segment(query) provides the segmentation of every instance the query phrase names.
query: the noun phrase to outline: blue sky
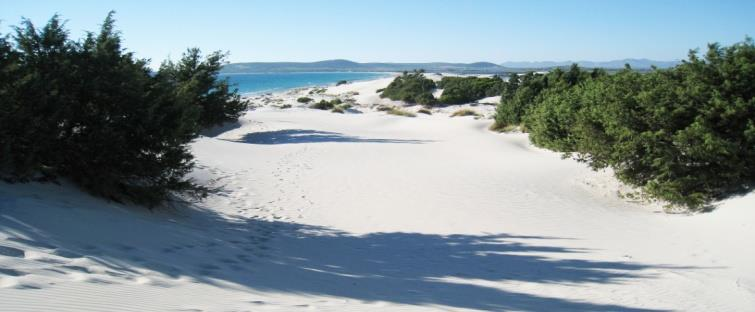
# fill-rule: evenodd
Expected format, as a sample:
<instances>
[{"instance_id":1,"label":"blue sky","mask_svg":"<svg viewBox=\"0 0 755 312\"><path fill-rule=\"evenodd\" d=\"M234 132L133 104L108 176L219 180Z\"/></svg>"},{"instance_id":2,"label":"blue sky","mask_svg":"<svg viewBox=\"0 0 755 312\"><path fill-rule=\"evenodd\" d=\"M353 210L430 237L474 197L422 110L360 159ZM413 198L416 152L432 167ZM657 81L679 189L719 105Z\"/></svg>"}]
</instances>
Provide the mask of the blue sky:
<instances>
[{"instance_id":1,"label":"blue sky","mask_svg":"<svg viewBox=\"0 0 755 312\"><path fill-rule=\"evenodd\" d=\"M600 61L627 58L648 58L660 60L683 59L690 48L704 48L708 42L735 43L755 34L755 1L631 1L567 0L553 1L455 0L415 0L225 1L140 1L108 1L72 0L42 1L0 0L0 30L6 34L25 17L41 25L57 12L65 19L73 37L78 38L87 30L96 30L109 10L116 10L117 27L123 32L125 46L140 57L153 59L153 66L168 57L177 58L188 47L196 46L205 51L220 50L231 52L229 61L311 61L340 58L358 61L418 62L431 61L472 62L595 60Z\"/></svg>"}]
</instances>

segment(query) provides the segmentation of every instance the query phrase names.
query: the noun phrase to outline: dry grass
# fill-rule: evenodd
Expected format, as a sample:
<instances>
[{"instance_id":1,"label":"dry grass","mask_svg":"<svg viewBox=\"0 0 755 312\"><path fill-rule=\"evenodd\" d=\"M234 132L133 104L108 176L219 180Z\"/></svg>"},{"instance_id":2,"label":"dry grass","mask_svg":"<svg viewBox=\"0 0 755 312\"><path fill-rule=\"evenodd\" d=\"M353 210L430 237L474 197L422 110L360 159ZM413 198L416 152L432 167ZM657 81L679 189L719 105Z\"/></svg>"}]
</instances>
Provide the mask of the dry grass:
<instances>
[{"instance_id":1,"label":"dry grass","mask_svg":"<svg viewBox=\"0 0 755 312\"><path fill-rule=\"evenodd\" d=\"M397 107L393 107L386 111L386 113L393 115L408 117L416 117L416 114L413 113L402 109Z\"/></svg>"},{"instance_id":2,"label":"dry grass","mask_svg":"<svg viewBox=\"0 0 755 312\"><path fill-rule=\"evenodd\" d=\"M502 126L494 122L489 128L489 130L499 132L512 132L518 130L520 130L520 127L516 125L510 125Z\"/></svg>"},{"instance_id":3,"label":"dry grass","mask_svg":"<svg viewBox=\"0 0 755 312\"><path fill-rule=\"evenodd\" d=\"M471 109L465 108L456 111L449 116L452 117L471 116L479 117L482 117L482 115Z\"/></svg>"}]
</instances>

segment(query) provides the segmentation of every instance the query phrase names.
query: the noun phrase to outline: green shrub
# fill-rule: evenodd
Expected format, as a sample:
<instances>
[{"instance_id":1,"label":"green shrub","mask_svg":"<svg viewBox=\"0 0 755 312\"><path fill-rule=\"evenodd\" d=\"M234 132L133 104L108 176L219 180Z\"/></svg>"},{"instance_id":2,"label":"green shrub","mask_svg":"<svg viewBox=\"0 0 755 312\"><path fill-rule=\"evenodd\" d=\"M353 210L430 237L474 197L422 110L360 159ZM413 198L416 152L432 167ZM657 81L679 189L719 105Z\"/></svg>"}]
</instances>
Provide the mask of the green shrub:
<instances>
[{"instance_id":1,"label":"green shrub","mask_svg":"<svg viewBox=\"0 0 755 312\"><path fill-rule=\"evenodd\" d=\"M520 125L528 111L532 107L542 99L540 95L544 91L549 89L560 90L571 88L586 80L598 78L605 75L605 72L598 70L591 72L583 71L574 63L567 72L557 68L547 74L537 74L530 72L522 76L514 75L510 77L509 81L503 84L501 101L497 107L495 117L496 128L503 128Z\"/></svg>"},{"instance_id":2,"label":"green shrub","mask_svg":"<svg viewBox=\"0 0 755 312\"><path fill-rule=\"evenodd\" d=\"M346 84L349 82L346 80L341 80L337 82L336 85L337 86L344 85L342 84Z\"/></svg>"},{"instance_id":3,"label":"green shrub","mask_svg":"<svg viewBox=\"0 0 755 312\"><path fill-rule=\"evenodd\" d=\"M474 77L445 77L438 83L438 87L444 90L438 101L444 104L457 104L470 103L486 97L500 95L503 89L503 81L499 76L494 76L490 78Z\"/></svg>"},{"instance_id":4,"label":"green shrub","mask_svg":"<svg viewBox=\"0 0 755 312\"><path fill-rule=\"evenodd\" d=\"M400 76L396 77L382 92L380 96L382 98L388 98L392 100L399 100L407 103L429 105L436 103L436 99L433 97L432 93L436 86L434 81L425 77L424 76L422 71L415 71L411 73L405 72Z\"/></svg>"},{"instance_id":5,"label":"green shrub","mask_svg":"<svg viewBox=\"0 0 755 312\"><path fill-rule=\"evenodd\" d=\"M571 153L594 168L612 167L620 180L642 188L647 194L694 209L703 207L710 201L723 198L731 194L750 190L755 182L755 48L751 38L743 42L724 48L711 44L703 60L691 51L688 60L676 67L666 70L655 70L645 74L633 71L629 68L612 75L595 72L572 88L554 87L543 92L524 116L533 144Z\"/></svg>"},{"instance_id":6,"label":"green shrub","mask_svg":"<svg viewBox=\"0 0 755 312\"><path fill-rule=\"evenodd\" d=\"M26 19L16 31L14 47L5 39L0 40L0 167L0 177L9 182L49 180L64 177L93 194L117 201L127 201L154 206L176 194L203 195L204 189L184 177L192 170L193 164L188 144L194 139L201 128L235 119L246 108L236 92L231 90L226 80L217 80L217 71L225 55L216 52L203 59L198 49L190 49L178 63L165 62L156 73L150 70L146 60L136 59L133 54L124 52L119 34L115 29L112 11L105 20L98 34L90 33L81 41L71 41L57 14L39 31Z\"/></svg>"},{"instance_id":7,"label":"green shrub","mask_svg":"<svg viewBox=\"0 0 755 312\"><path fill-rule=\"evenodd\" d=\"M309 106L310 108L324 110L328 110L332 109L338 105L342 104L343 102L338 98L337 98L330 101L322 100Z\"/></svg>"},{"instance_id":8,"label":"green shrub","mask_svg":"<svg viewBox=\"0 0 755 312\"><path fill-rule=\"evenodd\" d=\"M428 115L432 115L432 113L430 109L424 108L422 108L418 110L418 113L426 114Z\"/></svg>"},{"instance_id":9,"label":"green shrub","mask_svg":"<svg viewBox=\"0 0 755 312\"><path fill-rule=\"evenodd\" d=\"M313 99L308 97L299 97L298 99L297 97L297 102L302 103L309 103L314 100Z\"/></svg>"},{"instance_id":10,"label":"green shrub","mask_svg":"<svg viewBox=\"0 0 755 312\"><path fill-rule=\"evenodd\" d=\"M321 94L325 93L326 89L324 88L314 88L308 92L309 95L320 94Z\"/></svg>"}]
</instances>

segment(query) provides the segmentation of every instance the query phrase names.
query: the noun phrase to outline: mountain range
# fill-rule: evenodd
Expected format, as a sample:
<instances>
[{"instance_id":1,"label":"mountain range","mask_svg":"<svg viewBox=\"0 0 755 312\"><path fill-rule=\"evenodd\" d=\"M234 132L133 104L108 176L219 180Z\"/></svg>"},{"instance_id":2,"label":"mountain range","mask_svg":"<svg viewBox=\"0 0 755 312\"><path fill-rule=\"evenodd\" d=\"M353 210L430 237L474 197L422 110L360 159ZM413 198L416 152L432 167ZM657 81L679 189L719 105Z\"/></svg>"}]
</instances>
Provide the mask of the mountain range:
<instances>
[{"instance_id":1,"label":"mountain range","mask_svg":"<svg viewBox=\"0 0 755 312\"><path fill-rule=\"evenodd\" d=\"M570 66L573 62L569 61L559 62L507 62L500 64L488 62L462 63L433 62L425 63L387 63L380 62L360 63L347 60L326 60L315 62L255 62L233 63L225 65L221 71L226 74L235 73L286 72L346 72L350 71L359 72L394 72L409 71L417 69L423 69L428 72L443 72L477 74L496 74L528 70L549 69ZM636 69L649 69L653 65L662 68L672 67L680 62L676 61L657 61L645 59L625 59L604 62L580 61L576 63L585 68L594 68L599 67L609 69L623 68L625 63Z\"/></svg>"}]
</instances>

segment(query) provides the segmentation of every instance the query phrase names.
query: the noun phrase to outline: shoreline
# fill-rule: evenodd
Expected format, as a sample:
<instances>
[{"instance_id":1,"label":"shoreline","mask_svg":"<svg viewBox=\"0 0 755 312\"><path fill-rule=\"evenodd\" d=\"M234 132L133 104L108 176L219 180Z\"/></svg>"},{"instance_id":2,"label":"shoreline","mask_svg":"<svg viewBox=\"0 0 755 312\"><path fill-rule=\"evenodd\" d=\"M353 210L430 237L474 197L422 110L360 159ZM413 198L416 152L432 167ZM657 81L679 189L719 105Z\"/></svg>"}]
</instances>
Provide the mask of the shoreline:
<instances>
[{"instance_id":1,"label":"shoreline","mask_svg":"<svg viewBox=\"0 0 755 312\"><path fill-rule=\"evenodd\" d=\"M384 72L268 72L255 72L253 73L235 73L221 74L220 78L229 78L233 76L271 76L304 75L331 74L335 75L344 74L361 74L374 75L370 77L359 77L351 79L333 79L333 81L324 82L306 83L302 85L294 86L272 87L261 90L249 91L245 92L241 91L239 87L243 82L230 80L228 81L239 90L239 94L243 97L250 97L260 95L287 92L295 89L304 88L310 88L327 87L333 85L342 80L353 82L365 81L395 76L398 73Z\"/></svg>"}]
</instances>

